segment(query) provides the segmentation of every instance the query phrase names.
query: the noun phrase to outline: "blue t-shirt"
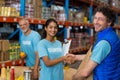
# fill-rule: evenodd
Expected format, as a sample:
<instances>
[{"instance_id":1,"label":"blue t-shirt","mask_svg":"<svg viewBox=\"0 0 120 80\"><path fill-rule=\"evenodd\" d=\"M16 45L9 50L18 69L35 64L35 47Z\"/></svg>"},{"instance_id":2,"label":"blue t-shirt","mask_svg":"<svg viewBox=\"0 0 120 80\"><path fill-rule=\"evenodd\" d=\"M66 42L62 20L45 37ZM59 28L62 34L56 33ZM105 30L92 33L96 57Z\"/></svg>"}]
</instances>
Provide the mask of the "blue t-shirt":
<instances>
[{"instance_id":1,"label":"blue t-shirt","mask_svg":"<svg viewBox=\"0 0 120 80\"><path fill-rule=\"evenodd\" d=\"M111 47L108 41L104 40L101 40L95 47L92 52L92 54L90 58L91 60L99 64L105 59L103 58L107 58L106 57L109 53L111 49Z\"/></svg>"},{"instance_id":2,"label":"blue t-shirt","mask_svg":"<svg viewBox=\"0 0 120 80\"><path fill-rule=\"evenodd\" d=\"M27 35L22 34L21 38L20 49L22 51L26 53L26 59L25 57L26 62L26 66L34 66L36 58L35 52L37 51L37 45L41 38L41 37L38 32L31 30L30 34L26 36Z\"/></svg>"},{"instance_id":3,"label":"blue t-shirt","mask_svg":"<svg viewBox=\"0 0 120 80\"><path fill-rule=\"evenodd\" d=\"M38 52L40 59L40 63L41 67L40 76L39 80L64 80L63 74L64 76L63 71L63 63L61 62L55 65L51 66L46 66L42 59L43 56L48 56L50 60L52 60L60 57L64 55L63 54L62 46L61 42L57 40L54 42L53 43L45 39L44 39L40 41L38 45Z\"/></svg>"}]
</instances>

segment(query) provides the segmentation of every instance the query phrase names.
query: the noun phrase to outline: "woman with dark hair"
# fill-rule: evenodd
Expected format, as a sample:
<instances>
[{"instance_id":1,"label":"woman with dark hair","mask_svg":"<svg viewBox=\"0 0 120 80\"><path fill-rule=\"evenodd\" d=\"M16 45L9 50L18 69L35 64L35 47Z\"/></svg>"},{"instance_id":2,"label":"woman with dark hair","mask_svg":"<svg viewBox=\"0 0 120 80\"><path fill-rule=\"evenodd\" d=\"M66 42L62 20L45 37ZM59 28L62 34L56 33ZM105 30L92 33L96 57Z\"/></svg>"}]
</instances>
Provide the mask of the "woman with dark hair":
<instances>
[{"instance_id":1,"label":"woman with dark hair","mask_svg":"<svg viewBox=\"0 0 120 80\"><path fill-rule=\"evenodd\" d=\"M42 32L41 36L42 34L42 39L46 38L47 34L45 28L46 27L50 24L48 23L54 22L54 24L55 22L57 29L59 25L58 24L56 20L51 18L47 20L43 28ZM56 36L55 34L54 38ZM57 34L57 33L56 32L56 34Z\"/></svg>"},{"instance_id":2,"label":"woman with dark hair","mask_svg":"<svg viewBox=\"0 0 120 80\"><path fill-rule=\"evenodd\" d=\"M65 60L66 56L63 56L62 43L54 38L58 31L58 25L56 20L52 19L48 19L46 22L45 27L44 25L43 34L45 34L41 36L43 36L43 38L39 43L37 47L38 47L38 51L40 60L41 69L40 73L40 77L39 80L64 80L63 69L63 61Z\"/></svg>"}]
</instances>

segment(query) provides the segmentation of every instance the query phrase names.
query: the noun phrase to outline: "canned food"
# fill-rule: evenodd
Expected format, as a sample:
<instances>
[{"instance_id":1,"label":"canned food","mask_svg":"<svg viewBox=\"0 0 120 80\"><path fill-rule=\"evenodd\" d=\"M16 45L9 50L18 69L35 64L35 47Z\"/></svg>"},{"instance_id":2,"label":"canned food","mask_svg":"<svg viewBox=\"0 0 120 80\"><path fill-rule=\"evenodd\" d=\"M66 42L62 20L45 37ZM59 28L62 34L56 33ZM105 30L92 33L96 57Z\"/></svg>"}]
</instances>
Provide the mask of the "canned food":
<instances>
[{"instance_id":1,"label":"canned food","mask_svg":"<svg viewBox=\"0 0 120 80\"><path fill-rule=\"evenodd\" d=\"M24 73L24 80L32 80L32 70L25 70Z\"/></svg>"}]
</instances>

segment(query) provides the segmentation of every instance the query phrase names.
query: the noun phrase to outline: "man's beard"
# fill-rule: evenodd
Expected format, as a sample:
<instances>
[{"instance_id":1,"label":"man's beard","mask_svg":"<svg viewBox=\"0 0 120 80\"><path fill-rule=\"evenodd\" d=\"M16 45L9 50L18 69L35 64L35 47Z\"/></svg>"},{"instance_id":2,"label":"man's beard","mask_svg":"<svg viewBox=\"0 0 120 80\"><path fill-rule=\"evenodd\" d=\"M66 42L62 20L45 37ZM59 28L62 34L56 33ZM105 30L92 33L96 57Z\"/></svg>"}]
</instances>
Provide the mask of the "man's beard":
<instances>
[{"instance_id":1,"label":"man's beard","mask_svg":"<svg viewBox=\"0 0 120 80\"><path fill-rule=\"evenodd\" d=\"M30 28L26 28L28 29L22 30L23 33L27 33L29 29Z\"/></svg>"}]
</instances>

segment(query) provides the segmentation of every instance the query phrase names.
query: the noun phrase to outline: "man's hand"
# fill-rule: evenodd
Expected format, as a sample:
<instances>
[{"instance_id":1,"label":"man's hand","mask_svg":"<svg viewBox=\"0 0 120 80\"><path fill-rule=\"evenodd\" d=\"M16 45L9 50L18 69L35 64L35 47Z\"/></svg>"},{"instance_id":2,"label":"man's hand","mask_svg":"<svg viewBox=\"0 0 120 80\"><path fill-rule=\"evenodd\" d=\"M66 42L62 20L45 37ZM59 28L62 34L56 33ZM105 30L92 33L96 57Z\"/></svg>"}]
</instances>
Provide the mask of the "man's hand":
<instances>
[{"instance_id":1,"label":"man's hand","mask_svg":"<svg viewBox=\"0 0 120 80\"><path fill-rule=\"evenodd\" d=\"M75 56L76 58L76 55L72 54L68 54L65 56L67 56L64 62L70 64L74 63L76 60Z\"/></svg>"},{"instance_id":2,"label":"man's hand","mask_svg":"<svg viewBox=\"0 0 120 80\"><path fill-rule=\"evenodd\" d=\"M39 76L39 71L38 67L34 67L33 70L33 80L38 80Z\"/></svg>"}]
</instances>

